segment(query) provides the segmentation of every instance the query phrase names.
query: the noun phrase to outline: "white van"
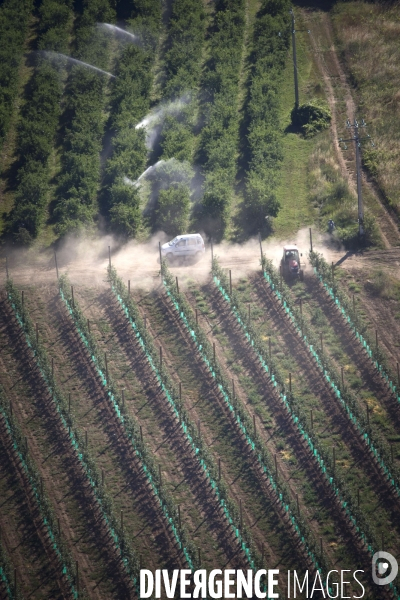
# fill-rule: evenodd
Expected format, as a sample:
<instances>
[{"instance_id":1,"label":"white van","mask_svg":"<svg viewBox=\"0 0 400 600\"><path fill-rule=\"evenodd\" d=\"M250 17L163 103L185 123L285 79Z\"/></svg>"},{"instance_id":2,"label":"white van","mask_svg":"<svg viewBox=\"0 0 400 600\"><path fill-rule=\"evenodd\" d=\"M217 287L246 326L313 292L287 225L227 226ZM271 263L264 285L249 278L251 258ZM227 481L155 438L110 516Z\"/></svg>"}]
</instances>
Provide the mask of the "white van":
<instances>
[{"instance_id":1,"label":"white van","mask_svg":"<svg viewBox=\"0 0 400 600\"><path fill-rule=\"evenodd\" d=\"M198 259L205 253L205 246L203 238L200 234L184 234L176 237L172 240L162 245L161 248L162 257L171 260L181 257L192 257Z\"/></svg>"}]
</instances>

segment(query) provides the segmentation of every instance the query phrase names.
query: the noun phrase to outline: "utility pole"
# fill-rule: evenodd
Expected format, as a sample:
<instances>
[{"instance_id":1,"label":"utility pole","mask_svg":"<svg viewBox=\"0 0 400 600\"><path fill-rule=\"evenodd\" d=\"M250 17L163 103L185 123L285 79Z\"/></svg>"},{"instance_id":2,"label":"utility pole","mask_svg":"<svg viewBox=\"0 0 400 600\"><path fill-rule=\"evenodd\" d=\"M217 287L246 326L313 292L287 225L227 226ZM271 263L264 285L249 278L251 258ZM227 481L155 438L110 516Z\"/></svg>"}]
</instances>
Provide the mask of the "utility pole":
<instances>
[{"instance_id":1,"label":"utility pole","mask_svg":"<svg viewBox=\"0 0 400 600\"><path fill-rule=\"evenodd\" d=\"M358 212L359 238L362 240L365 232L364 227L364 212L362 195L361 176L361 154L360 156L361 143L366 140L369 140L373 148L375 143L371 139L370 134L360 138L359 132L359 128L364 128L367 126L363 118L360 123L355 119L353 125L348 118L345 125L349 129L354 129L354 135L350 138L347 139L339 138L338 142L340 147L343 143L343 149L347 150L346 142L354 142L355 146L356 156L357 187L358 203Z\"/></svg>"},{"instance_id":2,"label":"utility pole","mask_svg":"<svg viewBox=\"0 0 400 600\"><path fill-rule=\"evenodd\" d=\"M307 33L311 33L309 29L305 30L295 30L295 20L293 8L288 11L291 15L292 48L293 58L294 77L295 99L295 108L298 108L299 104L299 94L298 77L297 62L296 39L296 32L303 31L307 31ZM279 32L279 36L281 37L283 33Z\"/></svg>"},{"instance_id":3,"label":"utility pole","mask_svg":"<svg viewBox=\"0 0 400 600\"><path fill-rule=\"evenodd\" d=\"M294 76L295 98L295 108L298 108L299 104L298 76L297 69L297 62L296 43L296 39L295 20L294 13L293 9L290 10L292 21L292 42L293 60Z\"/></svg>"}]
</instances>

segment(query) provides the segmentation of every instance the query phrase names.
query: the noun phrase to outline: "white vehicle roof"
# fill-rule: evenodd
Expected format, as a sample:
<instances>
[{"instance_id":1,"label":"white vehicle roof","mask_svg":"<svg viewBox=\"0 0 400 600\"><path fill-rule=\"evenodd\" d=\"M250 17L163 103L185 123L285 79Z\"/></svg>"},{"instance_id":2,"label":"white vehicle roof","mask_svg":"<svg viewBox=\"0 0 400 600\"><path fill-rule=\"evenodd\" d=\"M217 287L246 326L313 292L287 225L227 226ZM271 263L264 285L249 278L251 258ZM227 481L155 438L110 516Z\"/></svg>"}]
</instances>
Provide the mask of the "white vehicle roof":
<instances>
[{"instance_id":1,"label":"white vehicle roof","mask_svg":"<svg viewBox=\"0 0 400 600\"><path fill-rule=\"evenodd\" d=\"M283 247L284 252L285 251L296 250L298 251L298 249L296 245L292 244L291 245L287 245Z\"/></svg>"},{"instance_id":2,"label":"white vehicle roof","mask_svg":"<svg viewBox=\"0 0 400 600\"><path fill-rule=\"evenodd\" d=\"M197 233L195 234L184 234L176 236L174 239L178 239L192 237L201 237L201 235Z\"/></svg>"}]
</instances>

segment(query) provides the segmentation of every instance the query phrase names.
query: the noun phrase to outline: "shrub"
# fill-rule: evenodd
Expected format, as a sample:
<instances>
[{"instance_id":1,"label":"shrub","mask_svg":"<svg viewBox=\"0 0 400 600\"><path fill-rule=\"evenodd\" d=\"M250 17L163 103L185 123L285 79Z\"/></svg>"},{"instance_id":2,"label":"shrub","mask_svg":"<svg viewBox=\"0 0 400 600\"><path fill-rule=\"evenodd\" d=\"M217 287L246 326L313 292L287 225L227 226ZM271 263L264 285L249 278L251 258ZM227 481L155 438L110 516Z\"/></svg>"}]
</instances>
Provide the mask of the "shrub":
<instances>
[{"instance_id":1,"label":"shrub","mask_svg":"<svg viewBox=\"0 0 400 600\"><path fill-rule=\"evenodd\" d=\"M248 220L257 224L260 230L269 229L269 223L268 218L277 216L280 205L276 197L273 187L266 185L265 180L256 173L253 172L248 175L246 190L246 211Z\"/></svg>"},{"instance_id":2,"label":"shrub","mask_svg":"<svg viewBox=\"0 0 400 600\"><path fill-rule=\"evenodd\" d=\"M114 183L110 189L112 201L112 206L110 210L110 222L114 232L124 237L132 237L136 235L141 223L140 198L138 188L132 185L126 183L120 180Z\"/></svg>"},{"instance_id":3,"label":"shrub","mask_svg":"<svg viewBox=\"0 0 400 600\"><path fill-rule=\"evenodd\" d=\"M141 220L141 211L139 205L130 205L122 203L115 203L110 210L110 221L112 228L115 233L127 238L135 236L140 226Z\"/></svg>"},{"instance_id":4,"label":"shrub","mask_svg":"<svg viewBox=\"0 0 400 600\"><path fill-rule=\"evenodd\" d=\"M292 109L291 118L293 126L301 131L305 137L311 137L317 133L329 127L331 120L331 113L328 107L319 105L314 100L296 107L296 106Z\"/></svg>"},{"instance_id":5,"label":"shrub","mask_svg":"<svg viewBox=\"0 0 400 600\"><path fill-rule=\"evenodd\" d=\"M226 230L229 220L229 212L232 199L232 193L230 185L224 185L221 180L213 181L208 180L202 202L202 223L208 234L216 240L220 240L223 236ZM218 171L216 175L218 176Z\"/></svg>"},{"instance_id":6,"label":"shrub","mask_svg":"<svg viewBox=\"0 0 400 600\"><path fill-rule=\"evenodd\" d=\"M167 190L161 190L158 197L157 216L157 224L158 228L164 231L169 235L174 236L187 230L188 219L190 207L190 191L188 187L181 183L171 185Z\"/></svg>"}]
</instances>

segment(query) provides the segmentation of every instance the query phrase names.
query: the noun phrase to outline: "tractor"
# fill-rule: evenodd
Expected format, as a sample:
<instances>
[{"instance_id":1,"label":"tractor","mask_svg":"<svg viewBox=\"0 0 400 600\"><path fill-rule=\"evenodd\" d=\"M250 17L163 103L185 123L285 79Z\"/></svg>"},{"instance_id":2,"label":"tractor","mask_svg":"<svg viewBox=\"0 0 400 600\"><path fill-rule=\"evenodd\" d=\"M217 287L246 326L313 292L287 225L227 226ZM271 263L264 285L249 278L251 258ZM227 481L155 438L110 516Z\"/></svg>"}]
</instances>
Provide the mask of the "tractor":
<instances>
[{"instance_id":1,"label":"tractor","mask_svg":"<svg viewBox=\"0 0 400 600\"><path fill-rule=\"evenodd\" d=\"M283 256L281 260L281 268L282 274L287 280L297 278L299 278L302 282L304 278L304 273L301 268L300 257L298 249L296 245L292 244L293 245L287 245L283 247Z\"/></svg>"}]
</instances>

